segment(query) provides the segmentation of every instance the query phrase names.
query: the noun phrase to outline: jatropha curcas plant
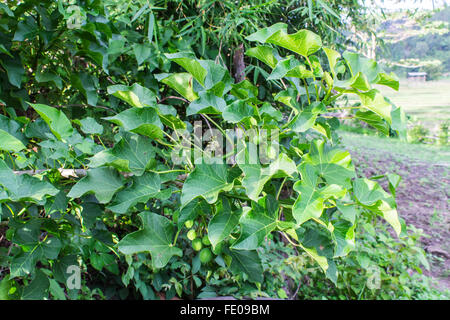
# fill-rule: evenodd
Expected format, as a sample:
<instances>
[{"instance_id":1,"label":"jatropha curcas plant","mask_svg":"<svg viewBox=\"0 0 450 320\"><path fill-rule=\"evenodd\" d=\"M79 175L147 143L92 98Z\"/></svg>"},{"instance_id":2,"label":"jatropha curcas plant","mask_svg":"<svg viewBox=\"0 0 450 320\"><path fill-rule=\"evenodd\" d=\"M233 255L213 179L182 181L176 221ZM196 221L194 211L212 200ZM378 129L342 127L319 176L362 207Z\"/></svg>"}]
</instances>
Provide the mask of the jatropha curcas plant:
<instances>
[{"instance_id":1,"label":"jatropha curcas plant","mask_svg":"<svg viewBox=\"0 0 450 320\"><path fill-rule=\"evenodd\" d=\"M68 247L96 246L89 242L100 243L91 253L90 264L111 267L111 259L125 259L130 269L121 277L126 285L131 280L132 257L142 253L150 253L150 266L155 273L169 268L174 261L192 251L205 268L213 270L215 265L225 266L235 275L243 274L250 282L263 283L264 272L257 251L267 237L280 237L285 244L306 252L333 282L339 281L335 260L355 249L355 231L360 215L381 216L399 236L402 230L395 203L395 189L399 182L398 175L387 175L390 193L386 192L376 181L357 177L350 154L341 148L336 130L339 126L341 106L336 102L343 95L359 96L360 104L350 109L350 116L365 122L385 134L394 131L401 137L405 134L404 113L372 86L383 85L398 89L399 84L394 74L385 74L376 62L351 52L341 53L323 46L319 36L305 29L289 35L286 24L279 23L248 36L247 40L258 44L245 53L268 67L258 66L259 75L279 89L269 101L261 101L257 85L247 79L236 84L228 70L214 61L198 59L190 52L167 53L166 57L185 72L157 74L155 78L165 86L158 91L146 88L139 84L109 86L108 93L128 104L129 108L115 115L101 118L109 123L113 134L112 144L102 144L103 127L93 118L70 121L62 111L42 104L30 104L47 125L45 134L33 135L33 121L24 128L28 134L1 129L0 190L3 218L9 221L12 242L19 245L9 266L11 279L32 274L38 261L61 268L74 258ZM49 288L67 279L62 273L46 271L47 281L40 281ZM38 176L20 175L16 167L25 168L33 160L33 169L40 169ZM64 163L72 163L70 169L83 169L62 176ZM14 120L2 116L1 120L14 129ZM133 221L139 225L135 232L128 225ZM106 222L109 218L114 221L114 232ZM161 98L162 91L172 95ZM130 223L116 223L122 219Z\"/></svg>"}]
</instances>

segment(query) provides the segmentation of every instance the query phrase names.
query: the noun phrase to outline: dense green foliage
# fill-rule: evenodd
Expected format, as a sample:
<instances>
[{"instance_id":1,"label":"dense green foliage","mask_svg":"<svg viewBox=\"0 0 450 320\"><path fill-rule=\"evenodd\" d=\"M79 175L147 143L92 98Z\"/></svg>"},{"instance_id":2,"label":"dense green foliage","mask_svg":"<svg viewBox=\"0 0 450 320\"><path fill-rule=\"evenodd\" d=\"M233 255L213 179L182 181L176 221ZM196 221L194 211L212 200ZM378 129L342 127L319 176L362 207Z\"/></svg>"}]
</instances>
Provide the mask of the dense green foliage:
<instances>
[{"instance_id":1,"label":"dense green foliage","mask_svg":"<svg viewBox=\"0 0 450 320\"><path fill-rule=\"evenodd\" d=\"M449 292L445 294L436 289L431 279L423 275L423 269L430 268L418 241L422 235L420 231L408 226L407 237L403 237L400 241L394 240L383 225L378 225L375 230L372 222L362 219L360 222L357 240L357 249L341 260L338 267L343 279L335 285L329 280L324 281L321 270L305 255L300 254L294 249L275 242L264 244L263 249L264 263L273 276L268 282L270 296L277 295L281 298L291 298L286 292L295 292L303 299L369 299L373 300L380 299L384 300L397 299L432 300L448 298ZM289 257L284 259L283 253ZM251 292L246 294L252 296Z\"/></svg>"},{"instance_id":2,"label":"dense green foliage","mask_svg":"<svg viewBox=\"0 0 450 320\"><path fill-rule=\"evenodd\" d=\"M42 299L139 298L147 299L181 297L198 298L232 294L273 295L270 278L260 256L268 238L285 247L295 248L319 266L322 273L339 289L346 267L338 262L356 248L357 225L361 219L382 217L399 237L405 229L397 215L395 197L399 176L387 175L390 192L386 192L376 181L356 177L350 154L339 148L335 100L342 95L355 95L362 101L355 116L387 134L390 130L405 136L404 114L371 86L379 84L399 89L395 75L385 73L376 62L351 52L340 53L323 45L321 35L305 29L288 32L290 20L309 16L314 30L322 32L333 21L333 9L350 6L354 1L335 2L330 8L321 0L302 7L284 22L258 29L239 4L203 3L204 7L220 11L199 16L211 20L187 19L196 16L195 2L133 3L82 1L75 7L52 1L25 1L20 4L0 5L0 66L6 76L1 78L0 153L0 193L2 240L9 244L0 248L0 265L6 273L0 283L0 298ZM233 63L220 58L221 38L231 47L244 37L247 47L246 54L252 60L253 79L236 82L230 72ZM187 144L179 138L198 129L203 134L215 127L238 151L229 163L208 163L226 157L206 151L214 139L206 139L199 145ZM82 269L81 290L67 287L71 265ZM206 23L217 23L221 10L228 12L229 26L218 30L204 28ZM240 139L224 130L237 128L256 134L249 139ZM252 150L258 150L270 163L252 163ZM263 131L278 132L271 145L264 145ZM174 150L187 156L185 163L176 163L171 156ZM199 129L194 120L205 121Z\"/></svg>"}]
</instances>

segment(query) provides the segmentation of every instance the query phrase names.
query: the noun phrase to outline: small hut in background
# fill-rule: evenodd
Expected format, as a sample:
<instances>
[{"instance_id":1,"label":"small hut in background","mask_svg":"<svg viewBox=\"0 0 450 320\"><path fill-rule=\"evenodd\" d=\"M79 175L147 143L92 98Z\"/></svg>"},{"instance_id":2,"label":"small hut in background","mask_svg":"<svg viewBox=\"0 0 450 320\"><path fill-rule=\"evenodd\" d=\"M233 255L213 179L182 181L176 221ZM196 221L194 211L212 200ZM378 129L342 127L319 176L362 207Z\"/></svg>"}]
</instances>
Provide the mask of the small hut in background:
<instances>
[{"instance_id":1,"label":"small hut in background","mask_svg":"<svg viewBox=\"0 0 450 320\"><path fill-rule=\"evenodd\" d=\"M416 81L421 82L425 82L427 78L427 73L425 72L408 72L407 75L408 80Z\"/></svg>"}]
</instances>

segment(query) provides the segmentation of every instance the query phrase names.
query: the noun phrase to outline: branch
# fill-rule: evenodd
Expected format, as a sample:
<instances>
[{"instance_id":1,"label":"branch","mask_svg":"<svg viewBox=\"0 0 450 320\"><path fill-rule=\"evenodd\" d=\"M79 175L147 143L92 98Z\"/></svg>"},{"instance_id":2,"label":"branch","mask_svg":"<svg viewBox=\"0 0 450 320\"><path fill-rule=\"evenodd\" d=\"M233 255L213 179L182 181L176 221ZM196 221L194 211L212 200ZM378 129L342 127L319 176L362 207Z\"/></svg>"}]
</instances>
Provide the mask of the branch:
<instances>
[{"instance_id":1,"label":"branch","mask_svg":"<svg viewBox=\"0 0 450 320\"><path fill-rule=\"evenodd\" d=\"M80 104L70 104L66 105L53 105L51 106L57 108L74 107L84 107L82 108L91 107L98 108L113 112L113 113L117 114L118 113L114 110L108 107L104 106L91 106Z\"/></svg>"},{"instance_id":2,"label":"branch","mask_svg":"<svg viewBox=\"0 0 450 320\"><path fill-rule=\"evenodd\" d=\"M233 57L233 60L234 78L237 84L245 79L245 74L244 69L245 71L244 52L244 48L242 42L235 50Z\"/></svg>"},{"instance_id":3,"label":"branch","mask_svg":"<svg viewBox=\"0 0 450 320\"><path fill-rule=\"evenodd\" d=\"M67 178L72 177L83 177L87 175L87 169L68 169L60 168L58 169L57 169L63 177ZM37 170L30 170L16 171L12 171L17 175L24 175L22 174L35 175L40 174L52 170L50 169L39 169ZM125 177L129 177L134 175L132 173L124 172L119 172Z\"/></svg>"},{"instance_id":4,"label":"branch","mask_svg":"<svg viewBox=\"0 0 450 320\"><path fill-rule=\"evenodd\" d=\"M161 103L166 100L171 99L175 99L180 100L184 102L189 103L189 101L181 97L173 96L167 96L169 97L162 98L162 99L157 102L160 103Z\"/></svg>"},{"instance_id":5,"label":"branch","mask_svg":"<svg viewBox=\"0 0 450 320\"><path fill-rule=\"evenodd\" d=\"M57 169L64 178L74 177L76 178L78 177L82 177L86 176L89 169L70 169L59 168ZM26 174L31 175L35 175L43 173L53 169L38 169L36 170L29 170L13 171L14 174L18 175L22 175ZM158 174L162 174L172 172L186 172L183 170L178 170L158 171L154 171L150 170L150 171ZM126 178L133 176L135 175L129 172L118 172ZM185 180L188 174L186 173L178 175L177 179L181 180Z\"/></svg>"},{"instance_id":6,"label":"branch","mask_svg":"<svg viewBox=\"0 0 450 320\"><path fill-rule=\"evenodd\" d=\"M67 169L59 168L58 170L62 176L67 178L71 176L76 177L86 176L88 170L84 169ZM22 175L26 174L31 175L35 175L43 173L50 170L51 169L40 169L36 170L30 170L16 171L12 171L17 175Z\"/></svg>"}]
</instances>

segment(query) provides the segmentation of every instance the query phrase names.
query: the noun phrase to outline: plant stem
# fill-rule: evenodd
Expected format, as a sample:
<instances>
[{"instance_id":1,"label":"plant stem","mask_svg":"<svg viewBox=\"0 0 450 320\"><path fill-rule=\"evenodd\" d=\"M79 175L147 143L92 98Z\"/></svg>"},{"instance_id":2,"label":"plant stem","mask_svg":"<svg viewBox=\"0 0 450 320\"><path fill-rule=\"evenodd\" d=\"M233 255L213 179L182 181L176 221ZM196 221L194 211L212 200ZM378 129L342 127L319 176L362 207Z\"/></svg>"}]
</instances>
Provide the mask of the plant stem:
<instances>
[{"instance_id":1,"label":"plant stem","mask_svg":"<svg viewBox=\"0 0 450 320\"><path fill-rule=\"evenodd\" d=\"M305 87L307 97L308 103L309 104L311 104L309 93L308 89L308 85L305 79L302 79L303 82Z\"/></svg>"},{"instance_id":2,"label":"plant stem","mask_svg":"<svg viewBox=\"0 0 450 320\"><path fill-rule=\"evenodd\" d=\"M278 200L284 184L286 182L287 178L288 177L285 177L282 182L276 196L276 200Z\"/></svg>"},{"instance_id":3,"label":"plant stem","mask_svg":"<svg viewBox=\"0 0 450 320\"><path fill-rule=\"evenodd\" d=\"M173 242L172 245L173 246L175 246L177 241L177 239L179 235L180 231L181 233L181 228L179 228L177 232Z\"/></svg>"}]
</instances>

